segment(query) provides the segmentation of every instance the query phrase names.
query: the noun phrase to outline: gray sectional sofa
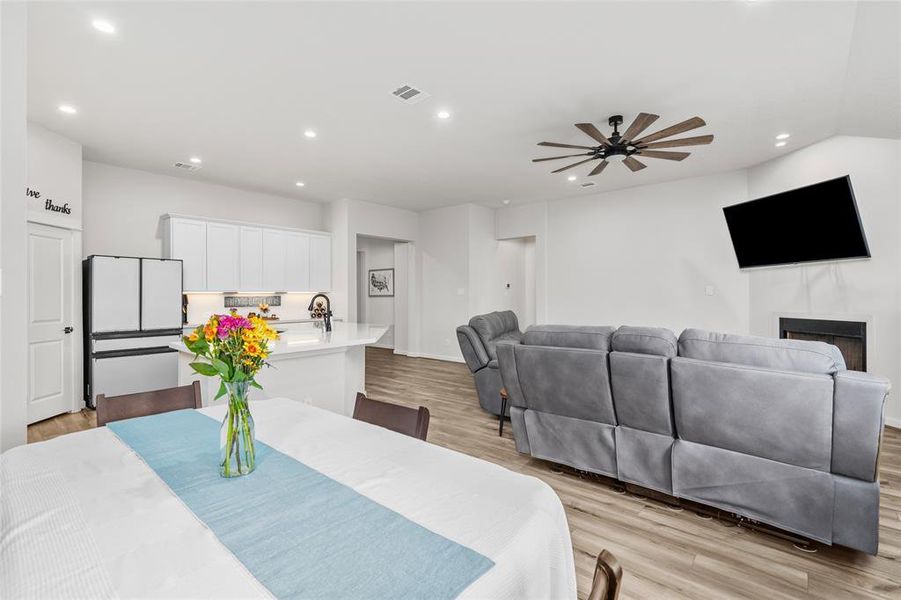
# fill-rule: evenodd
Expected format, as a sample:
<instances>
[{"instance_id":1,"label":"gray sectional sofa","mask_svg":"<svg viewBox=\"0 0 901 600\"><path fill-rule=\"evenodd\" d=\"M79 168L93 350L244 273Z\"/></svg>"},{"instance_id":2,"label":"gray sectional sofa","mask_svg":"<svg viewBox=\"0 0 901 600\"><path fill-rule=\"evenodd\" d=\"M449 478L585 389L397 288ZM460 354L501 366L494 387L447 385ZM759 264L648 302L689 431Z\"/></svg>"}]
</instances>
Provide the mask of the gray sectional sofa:
<instances>
[{"instance_id":1,"label":"gray sectional sofa","mask_svg":"<svg viewBox=\"0 0 901 600\"><path fill-rule=\"evenodd\" d=\"M824 343L731 335L688 329L678 338L669 330L643 327L578 327L545 325L528 328L519 344L499 344L496 348L502 380L508 392L515 444L518 451L731 512L827 544L837 544L875 555L878 547L879 486L877 465L889 381L847 369L837 348Z\"/></svg>"},{"instance_id":2,"label":"gray sectional sofa","mask_svg":"<svg viewBox=\"0 0 901 600\"><path fill-rule=\"evenodd\" d=\"M474 377L480 403L483 409L500 416L502 403L500 393L503 386L498 368L497 353L497 344L508 343L519 343L523 335L519 328L518 319L513 311L499 311L473 317L467 325L459 326L456 330L458 341L466 363Z\"/></svg>"}]
</instances>

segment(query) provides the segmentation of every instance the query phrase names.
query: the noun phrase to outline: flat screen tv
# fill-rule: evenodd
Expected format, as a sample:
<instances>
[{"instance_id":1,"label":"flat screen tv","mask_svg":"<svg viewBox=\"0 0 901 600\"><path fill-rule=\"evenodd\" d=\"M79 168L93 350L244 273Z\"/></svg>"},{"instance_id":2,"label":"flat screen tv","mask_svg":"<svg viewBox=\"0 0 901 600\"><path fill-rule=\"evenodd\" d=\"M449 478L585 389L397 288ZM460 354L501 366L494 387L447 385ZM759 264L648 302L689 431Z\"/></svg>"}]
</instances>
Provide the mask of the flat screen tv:
<instances>
[{"instance_id":1,"label":"flat screen tv","mask_svg":"<svg viewBox=\"0 0 901 600\"><path fill-rule=\"evenodd\" d=\"M744 268L857 258L869 258L870 254L849 177L845 176L723 208L735 252L740 268Z\"/></svg>"}]
</instances>

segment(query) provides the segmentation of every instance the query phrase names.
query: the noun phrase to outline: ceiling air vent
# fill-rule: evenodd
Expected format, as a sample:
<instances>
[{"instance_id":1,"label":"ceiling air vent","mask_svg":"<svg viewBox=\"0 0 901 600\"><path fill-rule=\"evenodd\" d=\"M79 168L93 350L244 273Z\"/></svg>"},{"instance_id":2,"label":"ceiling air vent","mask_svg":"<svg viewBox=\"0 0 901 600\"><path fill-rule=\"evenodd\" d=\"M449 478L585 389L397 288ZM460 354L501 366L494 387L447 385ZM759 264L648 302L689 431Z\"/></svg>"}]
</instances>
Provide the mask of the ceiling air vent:
<instances>
[{"instance_id":1,"label":"ceiling air vent","mask_svg":"<svg viewBox=\"0 0 901 600\"><path fill-rule=\"evenodd\" d=\"M586 188L595 186L597 184L594 182L584 182L579 185L583 188Z\"/></svg>"},{"instance_id":2,"label":"ceiling air vent","mask_svg":"<svg viewBox=\"0 0 901 600\"><path fill-rule=\"evenodd\" d=\"M407 104L415 104L431 96L429 94L409 84L405 84L398 87L391 92L392 96Z\"/></svg>"},{"instance_id":3,"label":"ceiling air vent","mask_svg":"<svg viewBox=\"0 0 901 600\"><path fill-rule=\"evenodd\" d=\"M191 172L199 170L201 166L196 164L177 162L173 165L178 169Z\"/></svg>"}]
</instances>

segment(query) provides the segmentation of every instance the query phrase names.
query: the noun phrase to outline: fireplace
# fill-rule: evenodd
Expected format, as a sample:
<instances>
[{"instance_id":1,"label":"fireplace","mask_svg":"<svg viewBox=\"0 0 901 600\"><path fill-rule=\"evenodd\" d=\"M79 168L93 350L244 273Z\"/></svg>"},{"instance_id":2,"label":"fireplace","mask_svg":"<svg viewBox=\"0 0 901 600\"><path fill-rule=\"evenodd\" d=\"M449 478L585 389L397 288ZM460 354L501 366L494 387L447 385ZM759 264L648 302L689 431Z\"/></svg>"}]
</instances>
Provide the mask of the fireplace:
<instances>
[{"instance_id":1,"label":"fireplace","mask_svg":"<svg viewBox=\"0 0 901 600\"><path fill-rule=\"evenodd\" d=\"M867 360L866 349L866 323L857 321L850 321L798 318L779 318L779 338L819 341L825 342L837 346L844 358L848 370L866 371Z\"/></svg>"}]
</instances>

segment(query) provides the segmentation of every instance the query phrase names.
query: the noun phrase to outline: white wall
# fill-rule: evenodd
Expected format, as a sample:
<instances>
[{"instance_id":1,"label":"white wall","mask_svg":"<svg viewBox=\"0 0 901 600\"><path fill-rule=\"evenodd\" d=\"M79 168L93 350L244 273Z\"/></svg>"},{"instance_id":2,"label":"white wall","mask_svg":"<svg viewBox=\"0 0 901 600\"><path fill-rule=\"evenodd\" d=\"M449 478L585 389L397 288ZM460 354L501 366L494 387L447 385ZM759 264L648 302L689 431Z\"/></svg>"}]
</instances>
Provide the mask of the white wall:
<instances>
[{"instance_id":1,"label":"white wall","mask_svg":"<svg viewBox=\"0 0 901 600\"><path fill-rule=\"evenodd\" d=\"M365 322L388 326L388 331L374 346L394 349L395 315L395 298L405 294L407 289L398 287L398 281L395 272L395 297L369 297L368 287L358 287L357 292L364 306ZM358 252L362 250L364 257L364 271L360 281L367 280L369 270L376 269L395 269L395 241L359 236L357 244Z\"/></svg>"},{"instance_id":2,"label":"white wall","mask_svg":"<svg viewBox=\"0 0 901 600\"><path fill-rule=\"evenodd\" d=\"M2 275L0 303L0 451L26 442L27 357L24 351L27 339L26 314L26 203L23 197L27 172L26 159L27 145L26 122L26 4L17 2L0 2L0 266Z\"/></svg>"},{"instance_id":3,"label":"white wall","mask_svg":"<svg viewBox=\"0 0 901 600\"><path fill-rule=\"evenodd\" d=\"M324 205L300 199L277 196L181 178L163 176L142 171L85 161L83 176L83 203L84 255L107 254L156 257L162 256L162 233L161 216L170 213L207 217L230 218L264 224L319 230L323 229Z\"/></svg>"},{"instance_id":4,"label":"white wall","mask_svg":"<svg viewBox=\"0 0 901 600\"><path fill-rule=\"evenodd\" d=\"M467 322L471 316L469 300L469 204L426 211L420 214L421 239L419 245L421 256L421 326L420 352L422 356L452 360L462 360L455 332L456 327Z\"/></svg>"},{"instance_id":5,"label":"white wall","mask_svg":"<svg viewBox=\"0 0 901 600\"><path fill-rule=\"evenodd\" d=\"M34 123L27 123L28 146L27 155L28 221L71 229L82 229L82 145Z\"/></svg>"},{"instance_id":6,"label":"white wall","mask_svg":"<svg viewBox=\"0 0 901 600\"><path fill-rule=\"evenodd\" d=\"M838 262L801 266L776 267L749 271L750 285L750 329L753 334L777 336L778 314L786 314L868 321L868 371L892 379L896 390L901 388L901 244L901 188L899 184L899 167L901 144L898 140L848 137L835 137L750 169L748 173L749 197L756 198L835 177L850 175L872 258L868 260ZM901 394L895 393L889 397L886 414L897 425L901 425Z\"/></svg>"},{"instance_id":7,"label":"white wall","mask_svg":"<svg viewBox=\"0 0 901 600\"><path fill-rule=\"evenodd\" d=\"M575 200L556 201L548 203L547 266L547 322L608 325L643 325L667 327L678 333L688 326L745 334L748 330L748 276L738 270L721 207L747 200L746 172L739 171L599 194ZM707 285L715 288L712 296L706 295Z\"/></svg>"}]
</instances>

